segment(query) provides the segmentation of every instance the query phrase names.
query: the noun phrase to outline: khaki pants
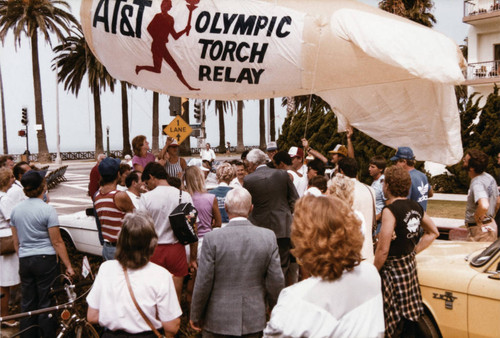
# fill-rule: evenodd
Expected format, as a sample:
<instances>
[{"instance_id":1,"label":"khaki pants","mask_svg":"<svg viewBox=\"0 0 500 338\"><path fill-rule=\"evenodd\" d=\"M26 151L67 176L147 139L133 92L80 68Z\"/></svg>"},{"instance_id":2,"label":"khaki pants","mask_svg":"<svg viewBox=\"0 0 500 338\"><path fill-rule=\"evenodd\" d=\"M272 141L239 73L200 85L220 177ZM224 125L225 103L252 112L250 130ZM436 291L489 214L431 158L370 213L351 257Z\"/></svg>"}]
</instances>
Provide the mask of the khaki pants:
<instances>
[{"instance_id":1,"label":"khaki pants","mask_svg":"<svg viewBox=\"0 0 500 338\"><path fill-rule=\"evenodd\" d=\"M483 225L473 226L468 226L468 240L478 242L494 242L497 238L497 234L498 230L496 222L493 219L491 222ZM488 228L487 231L483 231L483 227Z\"/></svg>"}]
</instances>

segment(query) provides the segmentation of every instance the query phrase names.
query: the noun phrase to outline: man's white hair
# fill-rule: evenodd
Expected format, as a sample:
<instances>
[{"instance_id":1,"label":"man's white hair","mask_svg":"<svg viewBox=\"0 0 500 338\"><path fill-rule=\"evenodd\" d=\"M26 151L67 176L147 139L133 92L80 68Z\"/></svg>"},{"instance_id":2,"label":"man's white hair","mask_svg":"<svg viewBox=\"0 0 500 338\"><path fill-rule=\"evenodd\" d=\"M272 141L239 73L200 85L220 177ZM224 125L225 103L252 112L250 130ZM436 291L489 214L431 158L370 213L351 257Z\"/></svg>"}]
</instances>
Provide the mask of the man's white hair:
<instances>
[{"instance_id":1,"label":"man's white hair","mask_svg":"<svg viewBox=\"0 0 500 338\"><path fill-rule=\"evenodd\" d=\"M258 149L252 149L247 155L246 159L247 161L256 165L260 165L265 163L267 160L267 156L262 150Z\"/></svg>"},{"instance_id":2,"label":"man's white hair","mask_svg":"<svg viewBox=\"0 0 500 338\"><path fill-rule=\"evenodd\" d=\"M226 196L225 203L225 208L227 213L237 216L248 217L252 204L252 199L250 193L244 188L240 187L236 187L228 192Z\"/></svg>"}]
</instances>

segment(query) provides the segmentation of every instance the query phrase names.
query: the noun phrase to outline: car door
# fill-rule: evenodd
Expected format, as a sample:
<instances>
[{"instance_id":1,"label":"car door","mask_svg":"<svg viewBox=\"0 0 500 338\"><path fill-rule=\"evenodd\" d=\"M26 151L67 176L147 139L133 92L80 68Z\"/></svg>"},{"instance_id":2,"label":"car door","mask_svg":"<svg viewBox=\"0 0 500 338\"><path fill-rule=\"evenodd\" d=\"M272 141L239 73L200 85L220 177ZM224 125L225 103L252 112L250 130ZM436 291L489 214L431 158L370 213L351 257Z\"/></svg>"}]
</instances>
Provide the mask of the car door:
<instances>
[{"instance_id":1,"label":"car door","mask_svg":"<svg viewBox=\"0 0 500 338\"><path fill-rule=\"evenodd\" d=\"M477 274L471 281L469 286L468 315L469 337L500 337L500 322L499 318L500 310L500 274L498 273L500 260L500 254L497 253L496 258L484 269L483 273Z\"/></svg>"}]
</instances>

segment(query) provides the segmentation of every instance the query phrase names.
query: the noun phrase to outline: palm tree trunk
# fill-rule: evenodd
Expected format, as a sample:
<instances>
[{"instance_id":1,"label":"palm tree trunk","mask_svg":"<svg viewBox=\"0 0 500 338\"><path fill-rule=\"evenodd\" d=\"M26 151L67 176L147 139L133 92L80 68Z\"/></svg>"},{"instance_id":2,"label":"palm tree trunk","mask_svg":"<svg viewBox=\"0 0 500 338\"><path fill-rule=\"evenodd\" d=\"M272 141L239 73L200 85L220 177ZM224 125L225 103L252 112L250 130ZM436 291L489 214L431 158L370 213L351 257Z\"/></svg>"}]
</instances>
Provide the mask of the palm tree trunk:
<instances>
[{"instance_id":1,"label":"palm tree trunk","mask_svg":"<svg viewBox=\"0 0 500 338\"><path fill-rule=\"evenodd\" d=\"M276 141L275 138L276 131L275 124L275 105L274 98L271 98L270 101L270 141Z\"/></svg>"},{"instance_id":2,"label":"palm tree trunk","mask_svg":"<svg viewBox=\"0 0 500 338\"><path fill-rule=\"evenodd\" d=\"M103 143L102 120L101 114L100 91L99 87L95 87L93 91L94 107L94 112L95 134L95 154L96 160L98 155L104 152Z\"/></svg>"},{"instance_id":3,"label":"palm tree trunk","mask_svg":"<svg viewBox=\"0 0 500 338\"><path fill-rule=\"evenodd\" d=\"M4 154L8 154L7 134L6 127L5 105L4 100L3 83L1 70L1 66L0 68L0 93L1 107L2 113L1 111L2 117L2 125L3 145L3 152Z\"/></svg>"},{"instance_id":4,"label":"palm tree trunk","mask_svg":"<svg viewBox=\"0 0 500 338\"><path fill-rule=\"evenodd\" d=\"M122 122L123 144L123 150L122 152L123 156L127 154L131 155L130 136L129 129L128 106L127 83L121 80L121 88L122 110Z\"/></svg>"},{"instance_id":5,"label":"palm tree trunk","mask_svg":"<svg viewBox=\"0 0 500 338\"><path fill-rule=\"evenodd\" d=\"M152 122L152 153L156 156L159 152L159 93L157 92L153 92L153 101Z\"/></svg>"},{"instance_id":6,"label":"palm tree trunk","mask_svg":"<svg viewBox=\"0 0 500 338\"><path fill-rule=\"evenodd\" d=\"M244 151L243 130L243 101L238 101L237 104L237 146L236 151L238 152L242 152Z\"/></svg>"},{"instance_id":7,"label":"palm tree trunk","mask_svg":"<svg viewBox=\"0 0 500 338\"><path fill-rule=\"evenodd\" d=\"M265 100L259 100L259 136L260 134L259 141L259 147L262 151L266 149L265 126Z\"/></svg>"},{"instance_id":8,"label":"palm tree trunk","mask_svg":"<svg viewBox=\"0 0 500 338\"><path fill-rule=\"evenodd\" d=\"M189 99L187 98L182 97L181 100L181 118L188 124L190 123L189 114ZM183 156L190 156L191 154L190 137L188 136L182 143L179 148L179 154Z\"/></svg>"},{"instance_id":9,"label":"palm tree trunk","mask_svg":"<svg viewBox=\"0 0 500 338\"><path fill-rule=\"evenodd\" d=\"M39 65L38 50L38 40L36 32L31 36L31 49L34 92L35 98L35 108L36 124L41 125L41 129L37 131L38 149L38 161L42 163L49 162L50 158L48 151L43 114L43 112L41 82Z\"/></svg>"},{"instance_id":10,"label":"palm tree trunk","mask_svg":"<svg viewBox=\"0 0 500 338\"><path fill-rule=\"evenodd\" d=\"M222 101L221 101L216 100L216 110L219 115L219 153L224 153L226 152L225 139L225 130L224 113Z\"/></svg>"}]
</instances>

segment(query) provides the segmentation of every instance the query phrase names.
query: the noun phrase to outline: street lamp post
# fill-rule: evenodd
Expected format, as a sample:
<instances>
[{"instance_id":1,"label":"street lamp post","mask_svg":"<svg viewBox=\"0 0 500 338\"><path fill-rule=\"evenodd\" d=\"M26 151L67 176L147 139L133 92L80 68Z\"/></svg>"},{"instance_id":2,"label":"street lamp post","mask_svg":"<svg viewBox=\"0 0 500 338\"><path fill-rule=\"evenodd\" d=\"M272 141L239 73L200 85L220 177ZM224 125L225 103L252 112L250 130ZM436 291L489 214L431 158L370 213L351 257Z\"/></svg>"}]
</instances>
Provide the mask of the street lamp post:
<instances>
[{"instance_id":1,"label":"street lamp post","mask_svg":"<svg viewBox=\"0 0 500 338\"><path fill-rule=\"evenodd\" d=\"M107 155L109 158L110 154L110 150L109 135L109 131L110 129L109 124L106 128L107 134Z\"/></svg>"}]
</instances>

